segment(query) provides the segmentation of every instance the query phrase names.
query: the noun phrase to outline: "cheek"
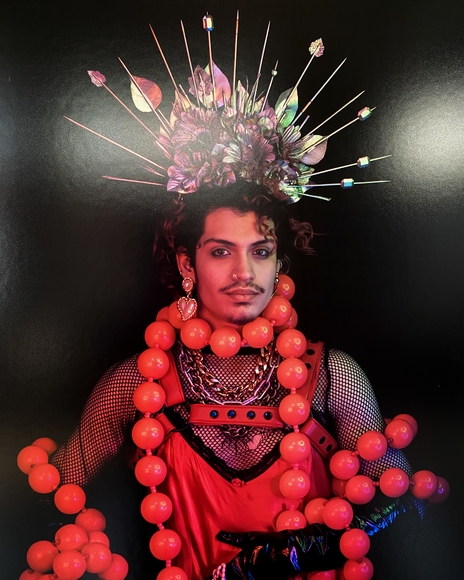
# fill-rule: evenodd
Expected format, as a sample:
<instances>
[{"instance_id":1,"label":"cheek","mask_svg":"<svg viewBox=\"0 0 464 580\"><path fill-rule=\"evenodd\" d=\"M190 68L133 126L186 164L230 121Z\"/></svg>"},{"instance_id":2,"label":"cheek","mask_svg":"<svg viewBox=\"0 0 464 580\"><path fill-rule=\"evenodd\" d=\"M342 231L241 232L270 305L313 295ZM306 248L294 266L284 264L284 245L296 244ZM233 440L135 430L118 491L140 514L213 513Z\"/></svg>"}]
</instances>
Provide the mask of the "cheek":
<instances>
[{"instance_id":1,"label":"cheek","mask_svg":"<svg viewBox=\"0 0 464 580\"><path fill-rule=\"evenodd\" d=\"M275 265L270 268L270 270L268 276L268 287L271 293L272 292L273 292L275 284L276 276L276 265Z\"/></svg>"},{"instance_id":2,"label":"cheek","mask_svg":"<svg viewBox=\"0 0 464 580\"><path fill-rule=\"evenodd\" d=\"M199 268L196 273L197 279L197 294L199 298L208 294L215 291L220 285L220 283L217 270L213 269L203 268Z\"/></svg>"}]
</instances>

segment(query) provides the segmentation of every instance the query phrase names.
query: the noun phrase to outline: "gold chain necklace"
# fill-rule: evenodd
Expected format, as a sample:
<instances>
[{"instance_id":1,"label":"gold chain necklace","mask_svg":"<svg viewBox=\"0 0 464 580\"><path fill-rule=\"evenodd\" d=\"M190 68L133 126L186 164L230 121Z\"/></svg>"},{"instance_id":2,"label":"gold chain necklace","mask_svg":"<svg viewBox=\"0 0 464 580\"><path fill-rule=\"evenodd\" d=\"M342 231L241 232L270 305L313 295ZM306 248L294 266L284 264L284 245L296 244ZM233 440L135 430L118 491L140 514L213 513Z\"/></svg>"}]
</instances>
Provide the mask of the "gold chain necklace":
<instances>
[{"instance_id":1,"label":"gold chain necklace","mask_svg":"<svg viewBox=\"0 0 464 580\"><path fill-rule=\"evenodd\" d=\"M241 385L227 387L221 384L209 369L204 361L204 357L200 350L191 350L181 343L180 348L179 360L180 368L194 393L203 403L230 404L248 405L258 400L263 404L273 396L278 387L278 383L270 380L279 362L279 356L274 347L274 340L270 344L260 349L255 366L248 381Z\"/></svg>"}]
</instances>

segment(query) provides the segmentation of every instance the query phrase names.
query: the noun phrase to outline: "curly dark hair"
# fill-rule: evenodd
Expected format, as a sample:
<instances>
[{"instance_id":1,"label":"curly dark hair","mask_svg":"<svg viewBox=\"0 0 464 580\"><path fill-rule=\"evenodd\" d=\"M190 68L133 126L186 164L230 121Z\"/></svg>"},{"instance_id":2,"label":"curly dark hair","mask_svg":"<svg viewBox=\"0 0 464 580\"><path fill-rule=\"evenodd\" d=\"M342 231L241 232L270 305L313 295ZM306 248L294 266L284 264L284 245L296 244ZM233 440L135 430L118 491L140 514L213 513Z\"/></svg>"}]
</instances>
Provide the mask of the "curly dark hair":
<instances>
[{"instance_id":1,"label":"curly dark hair","mask_svg":"<svg viewBox=\"0 0 464 580\"><path fill-rule=\"evenodd\" d=\"M285 199L278 199L263 185L241 181L226 187L200 188L196 193L183 196L175 201L171 210L166 217L163 226L156 234L154 245L154 255L155 261L160 269L162 282L172 288L180 289L181 280L176 263L176 254L187 253L194 267L197 244L203 233L206 217L215 210L222 208L228 208L240 215L252 212L256 214L264 233L277 239L277 258L283 262L282 272L288 271L291 262L287 254L292 247L306 254L313 254L314 250L311 246L313 231L310 223L297 221L290 215L289 205ZM270 229L267 224L270 219L275 226Z\"/></svg>"}]
</instances>

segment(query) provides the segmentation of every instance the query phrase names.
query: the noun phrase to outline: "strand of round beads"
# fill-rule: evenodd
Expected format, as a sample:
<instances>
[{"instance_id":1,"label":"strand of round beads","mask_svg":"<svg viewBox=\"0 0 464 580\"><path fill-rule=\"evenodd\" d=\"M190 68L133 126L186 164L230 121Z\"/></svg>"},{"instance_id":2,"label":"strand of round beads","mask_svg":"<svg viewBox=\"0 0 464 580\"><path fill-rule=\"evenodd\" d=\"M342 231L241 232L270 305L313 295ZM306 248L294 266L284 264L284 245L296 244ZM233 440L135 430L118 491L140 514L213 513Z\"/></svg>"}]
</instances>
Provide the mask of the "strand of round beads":
<instances>
[{"instance_id":1,"label":"strand of round beads","mask_svg":"<svg viewBox=\"0 0 464 580\"><path fill-rule=\"evenodd\" d=\"M57 509L64 514L71 515L76 514L75 523L62 525L55 534L54 541L40 540L32 544L27 551L26 558L29 568L22 573L19 580L77 580L83 576L85 572L98 575L101 580L124 580L128 572L128 564L123 557L110 551L110 543L108 537L104 532L106 525L106 519L100 511L93 508L85 508L86 494L80 486L73 484L64 484L60 486L60 474L54 466L48 463L48 457L58 447L52 439L42 437L20 451L17 458L17 463L20 470L28 475L29 483L33 490L42 494L47 494L56 490L54 497L54 503Z\"/></svg>"},{"instance_id":2,"label":"strand of round beads","mask_svg":"<svg viewBox=\"0 0 464 580\"><path fill-rule=\"evenodd\" d=\"M152 416L160 411L165 403L166 396L164 390L155 380L163 377L169 369L169 360L165 352L173 346L176 336L173 326L166 321L160 320L149 325L145 333L145 339L149 348L138 357L138 371L148 380L135 389L133 398L135 406L144 416L134 424L132 437L135 444L147 453L138 461L135 468L135 474L138 481L149 488L149 493L143 500L141 506L141 514L148 522L158 525L158 531L154 533L149 542L150 550L154 557L165 561L166 567L157 575L157 580L187 580L187 574L180 568L172 565L172 561L181 551L181 540L176 531L164 528L164 524L172 514L173 507L170 498L156 489L166 477L167 469L163 460L153 455L153 451L164 441L164 430L160 422Z\"/></svg>"},{"instance_id":3,"label":"strand of round beads","mask_svg":"<svg viewBox=\"0 0 464 580\"><path fill-rule=\"evenodd\" d=\"M308 523L324 524L333 529L339 530L346 529L340 539L340 550L347 559L343 572L346 580L370 580L373 575L373 564L366 556L370 546L369 536L362 530L349 527L354 513L350 504L361 505L366 504L374 498L378 486L386 497L398 498L410 490L413 496L419 499L427 499L432 503L439 503L445 500L449 493L449 485L444 478L435 476L431 471L423 470L414 473L411 478L401 468L389 468L384 471L377 482L364 475L357 475L360 467L359 457L368 461L379 460L386 452L388 446L397 449L401 449L411 442L417 432L417 423L411 415L401 414L388 422L384 434L377 431L368 431L359 437L355 451L343 450L336 452L330 460L330 471L334 477L331 485L335 497L331 499L317 498L310 501L305 508L305 515Z\"/></svg>"},{"instance_id":4,"label":"strand of round beads","mask_svg":"<svg viewBox=\"0 0 464 580\"><path fill-rule=\"evenodd\" d=\"M145 332L145 338L148 348L139 355L138 362L138 371L148 380L135 389L133 398L135 406L144 416L134 424L132 437L135 444L147 454L136 463L135 474L138 481L149 488L150 492L144 499L141 506L142 516L149 522L157 525L159 529L150 539L150 550L155 557L166 561L166 567L158 575L157 580L186 580L185 571L171 565L171 560L179 554L181 547L181 540L176 531L164 529L164 523L171 517L173 506L169 497L157 491L156 486L165 480L167 469L162 459L153 455L153 451L164 441L164 430L160 422L152 416L159 412L165 404L166 396L161 386L155 382L166 374L169 368L169 360L165 352L172 347L176 339L176 330L180 332L180 338L189 349L198 350L209 344L213 352L219 356L228 357L235 355L241 346L248 345L255 348L261 348L270 343L274 335L274 326L278 325L281 330L292 327L297 321L296 315L289 302L294 292L294 285L290 278L282 275L277 289L282 295L276 294L271 300L263 316L243 326L243 340L237 331L231 327L224 327L213 331L207 321L193 317L184 322L176 302L160 310L154 322L148 326Z\"/></svg>"},{"instance_id":5,"label":"strand of round beads","mask_svg":"<svg viewBox=\"0 0 464 580\"><path fill-rule=\"evenodd\" d=\"M288 329L281 332L276 342L276 348L283 359L277 370L277 378L282 386L290 390L290 394L283 399L279 407L279 413L282 420L293 427L293 432L285 435L280 444L280 450L282 457L292 465L292 469L285 472L281 477L279 484L279 489L284 497L291 500L300 500L309 493L310 481L306 471L299 468L301 462L310 460L311 445L307 436L299 431L299 425L305 422L309 416L310 406L306 398L295 392L306 382L308 375L307 366L300 360L306 350L307 340L301 332L294 329ZM279 515L276 522L276 530L305 528L306 524L306 519L303 513L292 504Z\"/></svg>"},{"instance_id":6,"label":"strand of round beads","mask_svg":"<svg viewBox=\"0 0 464 580\"><path fill-rule=\"evenodd\" d=\"M194 350L199 350L209 345L213 353L224 358L228 358L235 355L241 347L246 345L256 348L261 348L269 344L273 338L275 332L280 332L288 328L294 328L297 323L297 316L289 301L294 294L295 288L293 281L287 276L282 274L279 278L275 293L260 317L251 322L244 325L241 337L238 331L230 326L226 326L213 331L208 323L200 318L194 317L183 321L175 300L170 306L162 308L159 312L154 323L148 327L146 337L150 327L158 329L158 322L167 322L176 330L180 332L180 337L185 346ZM160 346L161 349L166 350L164 346Z\"/></svg>"},{"instance_id":7,"label":"strand of round beads","mask_svg":"<svg viewBox=\"0 0 464 580\"><path fill-rule=\"evenodd\" d=\"M242 336L232 327L224 327L213 331L207 322L196 317L183 322L176 302L158 312L157 321L147 328L146 339L149 348L139 358L139 370L148 380L148 386L167 372L169 362L164 352L175 343L175 329L179 331L182 342L189 348L196 350L209 345L215 354L222 357L232 357L244 344L259 349L267 345L277 332L276 350L283 359L277 369L277 377L280 384L291 392L280 402L279 413L282 420L294 430L283 437L280 446L281 456L292 465L282 476L279 485L282 495L293 503L277 517L276 530L304 528L307 524L320 523L336 530L345 530L340 541L341 552L348 560L344 568L345 580L371 580L374 566L366 556L370 546L369 538L364 531L350 527L353 516L352 504L365 504L373 498L377 486L389 497L398 497L410 489L417 498L434 497L432 489L437 491L437 502L444 500L449 489L445 480L425 471L414 474L410 481L405 472L398 468L387 469L378 482L357 473L359 469L359 457L373 462L385 454L388 446L401 449L411 441L417 431L417 425L412 417L400 414L388 424L385 434L369 431L359 438L356 451L339 450L331 459L330 468L333 475L332 489L337 498L317 498L307 503L304 513L295 508L294 500L299 501L308 494L310 483L307 472L300 469L301 463L311 459L311 446L308 437L299 431L299 426L309 418L311 404L296 391L307 381L308 371L301 359L306 350L307 341L302 333L294 329L298 318L289 301L295 292L294 284L288 276L281 276L277 289L261 316L243 327ZM172 505L167 496L160 495L147 500L147 507L156 504L156 508L146 507L147 512L154 510L146 519L158 524L160 532L165 532L163 525L172 512ZM169 574L171 568L169 556L173 559L180 549L180 541L174 531L159 537L163 540L159 551L150 544L153 554L167 560L163 573ZM135 405L151 419L150 414L158 412L164 404L164 396L152 394L156 402L151 408ZM147 482L152 495L157 494L155 486L165 478L163 474L160 480L155 479ZM174 545L171 551L166 548L168 535ZM152 457L150 445L145 443L147 458ZM174 575L159 576L158 580L170 580ZM165 466L158 466L158 470L165 473ZM163 508L159 508L158 499L163 502Z\"/></svg>"}]
</instances>

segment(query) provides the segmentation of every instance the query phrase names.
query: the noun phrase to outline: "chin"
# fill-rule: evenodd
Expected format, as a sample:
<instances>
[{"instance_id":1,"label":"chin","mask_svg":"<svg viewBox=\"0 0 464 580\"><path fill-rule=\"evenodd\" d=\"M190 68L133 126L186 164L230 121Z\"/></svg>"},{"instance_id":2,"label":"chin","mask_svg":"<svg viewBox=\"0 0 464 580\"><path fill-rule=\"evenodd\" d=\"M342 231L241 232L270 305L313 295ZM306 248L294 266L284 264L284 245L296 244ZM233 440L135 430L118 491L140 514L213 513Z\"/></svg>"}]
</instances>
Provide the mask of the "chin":
<instances>
[{"instance_id":1,"label":"chin","mask_svg":"<svg viewBox=\"0 0 464 580\"><path fill-rule=\"evenodd\" d=\"M246 324L255 320L256 316L250 316L252 315L248 316L244 316L239 318L238 317L229 319L229 323L230 323L236 326L243 326Z\"/></svg>"},{"instance_id":2,"label":"chin","mask_svg":"<svg viewBox=\"0 0 464 580\"><path fill-rule=\"evenodd\" d=\"M242 326L246 324L255 320L259 316L262 311L256 312L255 311L251 312L246 310L244 311L235 313L230 315L228 322L238 326Z\"/></svg>"}]
</instances>

